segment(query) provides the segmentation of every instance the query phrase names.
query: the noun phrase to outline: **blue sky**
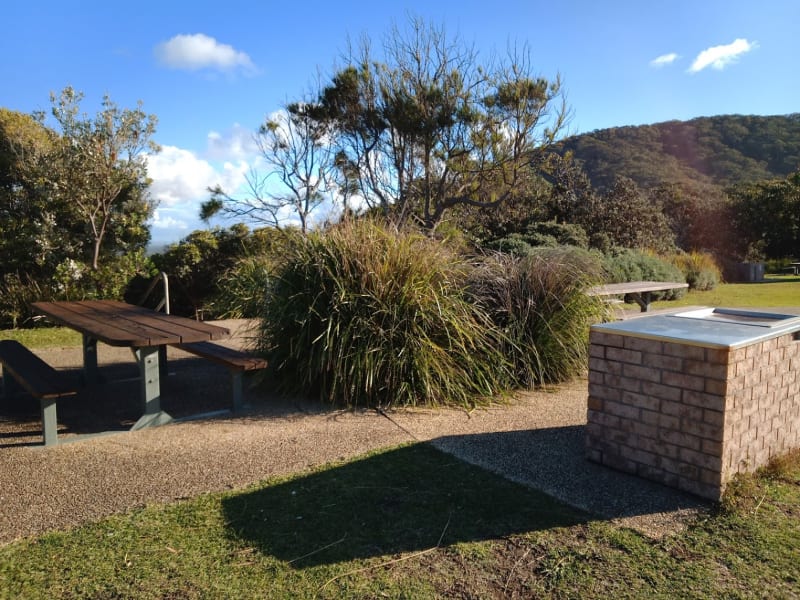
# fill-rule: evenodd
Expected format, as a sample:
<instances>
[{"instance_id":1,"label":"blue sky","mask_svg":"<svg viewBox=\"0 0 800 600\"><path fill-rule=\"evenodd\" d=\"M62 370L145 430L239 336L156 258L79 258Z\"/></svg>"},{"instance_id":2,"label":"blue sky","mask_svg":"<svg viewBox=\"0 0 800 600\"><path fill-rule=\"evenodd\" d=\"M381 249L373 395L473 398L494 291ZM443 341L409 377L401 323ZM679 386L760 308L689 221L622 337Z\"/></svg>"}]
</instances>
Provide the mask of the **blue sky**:
<instances>
[{"instance_id":1,"label":"blue sky","mask_svg":"<svg viewBox=\"0 0 800 600\"><path fill-rule=\"evenodd\" d=\"M94 114L106 92L121 107L133 107L139 99L160 120L155 138L163 152L149 159L154 195L160 203L152 229L154 243L174 241L203 226L196 217L207 187L219 183L234 190L256 160L251 135L267 116L308 90L317 73L328 76L350 40L368 34L377 44L394 22L402 26L410 13L441 25L477 48L483 57L504 51L509 43L529 45L537 73L550 79L560 74L573 115L569 132L578 133L603 128L732 113L768 115L800 112L800 82L796 65L800 52L800 0L706 0L653 2L644 0L481 1L345 2L238 2L171 1L124 3L87 1L66 2L12 0L3 10L5 28L0 40L1 107L24 112L49 109L49 94L70 85L86 94L82 109Z\"/></svg>"}]
</instances>

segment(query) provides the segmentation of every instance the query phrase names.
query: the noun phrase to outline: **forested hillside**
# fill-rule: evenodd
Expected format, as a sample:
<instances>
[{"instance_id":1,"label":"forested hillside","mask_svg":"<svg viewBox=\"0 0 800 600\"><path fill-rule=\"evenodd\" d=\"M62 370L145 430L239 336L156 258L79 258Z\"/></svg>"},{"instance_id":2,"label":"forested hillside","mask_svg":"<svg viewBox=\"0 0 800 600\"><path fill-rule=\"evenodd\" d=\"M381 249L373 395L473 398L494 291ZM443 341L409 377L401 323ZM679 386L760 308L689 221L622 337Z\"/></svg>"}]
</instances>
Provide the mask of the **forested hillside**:
<instances>
[{"instance_id":1,"label":"forested hillside","mask_svg":"<svg viewBox=\"0 0 800 600\"><path fill-rule=\"evenodd\" d=\"M560 143L561 152L570 151L581 164L596 188L607 189L612 185L615 176L627 176L643 188L652 188L664 183L688 183L726 187L733 184L785 177L800 168L800 112L785 116L753 116L731 115L699 118L688 121L672 121L650 125L611 128L571 137Z\"/></svg>"}]
</instances>

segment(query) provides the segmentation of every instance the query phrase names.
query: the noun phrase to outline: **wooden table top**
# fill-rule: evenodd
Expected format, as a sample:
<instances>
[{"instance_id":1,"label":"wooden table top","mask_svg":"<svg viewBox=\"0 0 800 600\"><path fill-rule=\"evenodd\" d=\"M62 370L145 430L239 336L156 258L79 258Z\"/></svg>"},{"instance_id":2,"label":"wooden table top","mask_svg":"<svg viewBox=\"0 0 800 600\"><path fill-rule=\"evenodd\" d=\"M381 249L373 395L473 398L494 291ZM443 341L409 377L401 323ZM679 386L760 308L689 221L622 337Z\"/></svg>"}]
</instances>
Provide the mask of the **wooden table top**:
<instances>
[{"instance_id":1,"label":"wooden table top","mask_svg":"<svg viewBox=\"0 0 800 600\"><path fill-rule=\"evenodd\" d=\"M110 300L88 300L83 301L37 302L32 305L35 310L57 323L79 331L83 334L113 346L145 347L205 341L228 338L231 332L226 328L178 316L157 312L150 309Z\"/></svg>"},{"instance_id":2,"label":"wooden table top","mask_svg":"<svg viewBox=\"0 0 800 600\"><path fill-rule=\"evenodd\" d=\"M588 290L588 295L596 296L622 294L631 294L652 291L661 291L680 288L688 288L687 282L667 282L645 281L637 281L631 282L611 284L593 287Z\"/></svg>"}]
</instances>

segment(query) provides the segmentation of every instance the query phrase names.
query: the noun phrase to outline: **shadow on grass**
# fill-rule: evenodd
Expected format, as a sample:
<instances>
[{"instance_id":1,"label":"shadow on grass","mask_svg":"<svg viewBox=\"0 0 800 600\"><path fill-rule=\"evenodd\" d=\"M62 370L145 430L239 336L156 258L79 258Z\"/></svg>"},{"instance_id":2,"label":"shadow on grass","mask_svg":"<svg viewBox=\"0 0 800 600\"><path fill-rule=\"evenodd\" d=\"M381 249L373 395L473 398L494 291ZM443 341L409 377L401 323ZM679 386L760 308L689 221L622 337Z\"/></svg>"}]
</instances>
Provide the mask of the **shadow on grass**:
<instances>
[{"instance_id":1,"label":"shadow on grass","mask_svg":"<svg viewBox=\"0 0 800 600\"><path fill-rule=\"evenodd\" d=\"M540 493L457 459L426 444L416 444L378 453L346 464L226 498L223 507L231 537L299 568L423 550L434 546L499 538L504 536L585 522L589 517Z\"/></svg>"}]
</instances>

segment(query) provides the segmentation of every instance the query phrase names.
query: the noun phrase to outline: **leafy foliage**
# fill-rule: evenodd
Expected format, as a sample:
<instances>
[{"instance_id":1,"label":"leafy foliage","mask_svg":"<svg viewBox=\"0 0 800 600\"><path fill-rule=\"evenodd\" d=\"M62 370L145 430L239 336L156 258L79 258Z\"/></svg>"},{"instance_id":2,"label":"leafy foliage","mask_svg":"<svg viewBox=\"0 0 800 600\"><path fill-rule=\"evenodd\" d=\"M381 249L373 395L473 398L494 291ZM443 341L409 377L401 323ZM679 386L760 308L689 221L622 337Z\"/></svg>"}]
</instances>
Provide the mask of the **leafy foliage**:
<instances>
[{"instance_id":1,"label":"leafy foliage","mask_svg":"<svg viewBox=\"0 0 800 600\"><path fill-rule=\"evenodd\" d=\"M154 255L152 259L157 268L168 275L171 284L171 312L194 317L198 310L208 311L210 317L216 314L211 300L219 291L220 279L227 270L233 267L240 258L247 255L250 242L250 231L245 225L236 225L228 229L216 228L209 230L196 230L177 243L169 246L163 253Z\"/></svg>"},{"instance_id":2,"label":"leafy foliage","mask_svg":"<svg viewBox=\"0 0 800 600\"><path fill-rule=\"evenodd\" d=\"M608 252L603 261L603 266L609 283L617 283L635 281L685 281L682 273L675 265L652 254L625 248L618 248ZM684 288L659 292L653 292L654 299L673 300L682 297L685 293Z\"/></svg>"},{"instance_id":3,"label":"leafy foliage","mask_svg":"<svg viewBox=\"0 0 800 600\"><path fill-rule=\"evenodd\" d=\"M467 265L447 245L419 234L391 231L365 220L294 238L276 272L262 314L262 350L269 355L284 385L304 393L315 392L328 401L356 406L377 405L455 404L469 407L504 390L511 381L489 317L466 295Z\"/></svg>"},{"instance_id":4,"label":"leafy foliage","mask_svg":"<svg viewBox=\"0 0 800 600\"><path fill-rule=\"evenodd\" d=\"M443 30L413 18L406 32L395 29L383 40L385 62L376 61L368 42L345 59L347 64L337 71L316 102L293 105L297 114L307 115L326 127L335 152L338 169L353 184L369 207L376 208L397 225L417 220L428 228L435 228L449 209L463 205L494 207L519 195L532 169L543 161L548 148L564 125L567 111L562 99L559 79L552 81L533 75L527 50L510 50L507 57L482 66L475 51L457 38L448 37Z\"/></svg>"},{"instance_id":5,"label":"leafy foliage","mask_svg":"<svg viewBox=\"0 0 800 600\"><path fill-rule=\"evenodd\" d=\"M693 252L691 253L680 253L673 256L671 261L682 273L691 290L705 291L712 290L719 284L722 276L721 271L712 254L705 253Z\"/></svg>"},{"instance_id":6,"label":"leafy foliage","mask_svg":"<svg viewBox=\"0 0 800 600\"><path fill-rule=\"evenodd\" d=\"M43 113L28 115L0 109L0 253L3 257L0 272L2 295L0 299L0 324L15 326L25 324L30 315L28 304L32 300L93 297L120 298L129 280L150 270L144 251L150 236L146 223L154 207L147 194L148 183L143 153L158 149L149 141L155 129L155 117L144 115L140 106L134 110L120 109L106 96L101 111L92 118L80 112L81 94L67 86L59 96L51 95L52 113L57 129L49 128Z\"/></svg>"},{"instance_id":7,"label":"leafy foliage","mask_svg":"<svg viewBox=\"0 0 800 600\"><path fill-rule=\"evenodd\" d=\"M746 243L748 249L755 249L770 257L791 257L800 255L800 169L785 179L738 185L729 190L731 198L731 209L739 235Z\"/></svg>"},{"instance_id":8,"label":"leafy foliage","mask_svg":"<svg viewBox=\"0 0 800 600\"><path fill-rule=\"evenodd\" d=\"M101 265L103 251L111 257L118 253L144 248L149 239L149 231L144 224L152 214L153 206L146 194L148 184L144 152L158 152L158 146L151 141L157 121L154 115L145 115L140 104L136 109L121 109L107 96L103 99L101 111L92 119L80 113L81 94L67 86L58 97L51 95L52 112L60 131L54 154L48 158L47 193L68 204L74 212L74 219L83 229L85 252L83 259L96 271Z\"/></svg>"}]
</instances>

